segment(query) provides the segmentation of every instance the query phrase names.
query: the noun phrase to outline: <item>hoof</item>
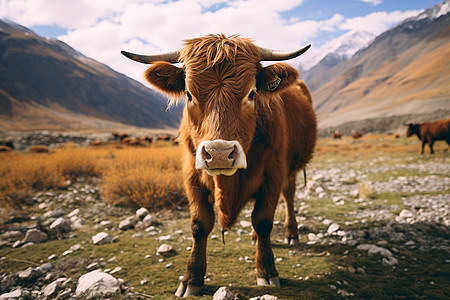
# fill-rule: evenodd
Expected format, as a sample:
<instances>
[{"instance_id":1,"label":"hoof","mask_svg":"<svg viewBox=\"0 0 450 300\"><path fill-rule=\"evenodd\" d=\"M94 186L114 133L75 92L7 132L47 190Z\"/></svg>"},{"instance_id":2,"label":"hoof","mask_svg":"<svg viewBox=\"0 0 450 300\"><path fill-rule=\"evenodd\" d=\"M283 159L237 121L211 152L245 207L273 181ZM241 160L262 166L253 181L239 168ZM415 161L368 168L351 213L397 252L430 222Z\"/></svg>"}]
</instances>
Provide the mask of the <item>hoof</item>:
<instances>
[{"instance_id":1,"label":"hoof","mask_svg":"<svg viewBox=\"0 0 450 300\"><path fill-rule=\"evenodd\" d=\"M198 287L190 285L188 285L184 282L181 282L176 291L175 294L176 297L182 297L197 296L199 295L202 288L203 287Z\"/></svg>"},{"instance_id":2,"label":"hoof","mask_svg":"<svg viewBox=\"0 0 450 300\"><path fill-rule=\"evenodd\" d=\"M264 286L271 285L277 287L281 287L280 280L278 276L274 276L276 277L270 277L268 281L266 278L257 278L257 285L260 286Z\"/></svg>"},{"instance_id":3,"label":"hoof","mask_svg":"<svg viewBox=\"0 0 450 300\"><path fill-rule=\"evenodd\" d=\"M298 236L297 238L289 237L290 238L286 237L284 239L284 243L290 245L298 245L299 243Z\"/></svg>"}]
</instances>

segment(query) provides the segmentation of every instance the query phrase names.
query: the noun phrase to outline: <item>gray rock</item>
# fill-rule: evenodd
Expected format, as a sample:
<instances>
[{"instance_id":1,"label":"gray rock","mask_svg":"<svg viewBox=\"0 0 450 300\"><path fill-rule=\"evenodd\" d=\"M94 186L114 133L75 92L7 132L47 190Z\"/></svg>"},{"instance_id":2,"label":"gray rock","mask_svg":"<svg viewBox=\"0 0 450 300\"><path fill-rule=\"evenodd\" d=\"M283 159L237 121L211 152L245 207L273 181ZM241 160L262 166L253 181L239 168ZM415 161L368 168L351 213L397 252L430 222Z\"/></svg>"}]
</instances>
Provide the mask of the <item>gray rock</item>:
<instances>
[{"instance_id":1,"label":"gray rock","mask_svg":"<svg viewBox=\"0 0 450 300\"><path fill-rule=\"evenodd\" d=\"M35 269L30 267L23 271L19 272L18 277L21 281L30 281L34 279L39 276L39 272Z\"/></svg>"},{"instance_id":2,"label":"gray rock","mask_svg":"<svg viewBox=\"0 0 450 300\"><path fill-rule=\"evenodd\" d=\"M3 293L5 294L0 295L0 300L9 300L22 299L24 295L24 293L22 289L20 288L18 289L8 293Z\"/></svg>"},{"instance_id":3,"label":"gray rock","mask_svg":"<svg viewBox=\"0 0 450 300\"><path fill-rule=\"evenodd\" d=\"M382 264L386 266L393 266L398 264L398 260L394 257L384 257L382 260Z\"/></svg>"},{"instance_id":4,"label":"gray rock","mask_svg":"<svg viewBox=\"0 0 450 300\"><path fill-rule=\"evenodd\" d=\"M67 215L69 218L76 216L80 213L80 209L78 208L76 209L75 209L70 213Z\"/></svg>"},{"instance_id":5,"label":"gray rock","mask_svg":"<svg viewBox=\"0 0 450 300\"><path fill-rule=\"evenodd\" d=\"M414 217L414 214L410 211L406 209L404 209L400 212L399 217L402 218L410 218Z\"/></svg>"},{"instance_id":6,"label":"gray rock","mask_svg":"<svg viewBox=\"0 0 450 300\"><path fill-rule=\"evenodd\" d=\"M119 223L119 226L118 226L120 230L124 230L133 229L135 226L137 222L137 219L133 216L131 217L129 217Z\"/></svg>"},{"instance_id":7,"label":"gray rock","mask_svg":"<svg viewBox=\"0 0 450 300\"><path fill-rule=\"evenodd\" d=\"M109 234L104 232L101 232L96 235L92 237L93 244L96 245L100 245L108 243L111 243L112 240Z\"/></svg>"},{"instance_id":8,"label":"gray rock","mask_svg":"<svg viewBox=\"0 0 450 300\"><path fill-rule=\"evenodd\" d=\"M88 299L103 298L117 296L120 292L120 284L118 280L111 275L103 272L97 271L93 271L88 273L81 276L78 281L76 290L75 295L84 299Z\"/></svg>"},{"instance_id":9,"label":"gray rock","mask_svg":"<svg viewBox=\"0 0 450 300\"><path fill-rule=\"evenodd\" d=\"M213 300L234 300L234 296L232 292L227 288L229 287L220 287L215 293L213 296Z\"/></svg>"},{"instance_id":10,"label":"gray rock","mask_svg":"<svg viewBox=\"0 0 450 300\"><path fill-rule=\"evenodd\" d=\"M173 251L173 247L168 244L163 244L157 249L156 253L162 255L170 255Z\"/></svg>"},{"instance_id":11,"label":"gray rock","mask_svg":"<svg viewBox=\"0 0 450 300\"><path fill-rule=\"evenodd\" d=\"M379 254L385 257L392 257L392 253L388 250L384 248L376 246L377 245L367 244L364 244L357 246L357 250L368 251L368 255L374 255Z\"/></svg>"},{"instance_id":12,"label":"gray rock","mask_svg":"<svg viewBox=\"0 0 450 300\"><path fill-rule=\"evenodd\" d=\"M141 220L145 218L149 213L149 212L146 208L142 207L136 211L136 217Z\"/></svg>"},{"instance_id":13,"label":"gray rock","mask_svg":"<svg viewBox=\"0 0 450 300\"><path fill-rule=\"evenodd\" d=\"M329 234L331 234L337 231L340 227L337 223L331 223L327 230L328 235Z\"/></svg>"},{"instance_id":14,"label":"gray rock","mask_svg":"<svg viewBox=\"0 0 450 300\"><path fill-rule=\"evenodd\" d=\"M275 296L266 294L266 295L251 298L248 300L277 300L277 297Z\"/></svg>"},{"instance_id":15,"label":"gray rock","mask_svg":"<svg viewBox=\"0 0 450 300\"><path fill-rule=\"evenodd\" d=\"M51 298L55 297L58 292L63 289L63 285L67 278L59 278L57 279L45 287L42 291L44 298Z\"/></svg>"},{"instance_id":16,"label":"gray rock","mask_svg":"<svg viewBox=\"0 0 450 300\"><path fill-rule=\"evenodd\" d=\"M69 220L62 218L58 218L50 225L50 229L59 232L68 232L72 230L71 226L71 222Z\"/></svg>"},{"instance_id":17,"label":"gray rock","mask_svg":"<svg viewBox=\"0 0 450 300\"><path fill-rule=\"evenodd\" d=\"M49 263L45 263L37 267L36 269L39 273L44 274L48 272L53 269L53 264L48 262Z\"/></svg>"},{"instance_id":18,"label":"gray rock","mask_svg":"<svg viewBox=\"0 0 450 300\"><path fill-rule=\"evenodd\" d=\"M26 233L25 237L21 242L21 244L29 243L29 242L37 244L40 243L44 242L48 239L48 235L45 233L39 230L35 229L29 229Z\"/></svg>"},{"instance_id":19,"label":"gray rock","mask_svg":"<svg viewBox=\"0 0 450 300\"><path fill-rule=\"evenodd\" d=\"M11 242L19 240L21 240L24 238L24 234L20 231L16 230L11 230L13 231L8 231L0 235L0 240L6 240Z\"/></svg>"},{"instance_id":20,"label":"gray rock","mask_svg":"<svg viewBox=\"0 0 450 300\"><path fill-rule=\"evenodd\" d=\"M64 211L60 208L58 209L46 212L43 216L44 219L51 218L56 218L60 217L64 215Z\"/></svg>"}]
</instances>

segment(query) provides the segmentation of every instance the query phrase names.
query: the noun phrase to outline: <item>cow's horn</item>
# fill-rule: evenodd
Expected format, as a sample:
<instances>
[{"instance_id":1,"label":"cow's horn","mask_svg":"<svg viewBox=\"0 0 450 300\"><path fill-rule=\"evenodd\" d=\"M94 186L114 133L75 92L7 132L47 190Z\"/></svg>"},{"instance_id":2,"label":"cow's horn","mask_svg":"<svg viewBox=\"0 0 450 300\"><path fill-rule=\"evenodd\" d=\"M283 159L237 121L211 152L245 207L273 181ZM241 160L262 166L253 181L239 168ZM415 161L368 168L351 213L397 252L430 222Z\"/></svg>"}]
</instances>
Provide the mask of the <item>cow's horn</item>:
<instances>
[{"instance_id":1,"label":"cow's horn","mask_svg":"<svg viewBox=\"0 0 450 300\"><path fill-rule=\"evenodd\" d=\"M292 59L301 55L307 51L311 46L311 44L310 44L306 46L305 47L295 51L289 52L280 51L266 48L259 47L261 54L261 60L264 61L276 61L287 60Z\"/></svg>"},{"instance_id":2,"label":"cow's horn","mask_svg":"<svg viewBox=\"0 0 450 300\"><path fill-rule=\"evenodd\" d=\"M128 58L141 63L150 64L153 62L160 61L166 61L170 63L177 63L178 61L180 51L176 50L178 51L174 51L155 55L142 55L131 53L125 51L121 51L122 54Z\"/></svg>"}]
</instances>

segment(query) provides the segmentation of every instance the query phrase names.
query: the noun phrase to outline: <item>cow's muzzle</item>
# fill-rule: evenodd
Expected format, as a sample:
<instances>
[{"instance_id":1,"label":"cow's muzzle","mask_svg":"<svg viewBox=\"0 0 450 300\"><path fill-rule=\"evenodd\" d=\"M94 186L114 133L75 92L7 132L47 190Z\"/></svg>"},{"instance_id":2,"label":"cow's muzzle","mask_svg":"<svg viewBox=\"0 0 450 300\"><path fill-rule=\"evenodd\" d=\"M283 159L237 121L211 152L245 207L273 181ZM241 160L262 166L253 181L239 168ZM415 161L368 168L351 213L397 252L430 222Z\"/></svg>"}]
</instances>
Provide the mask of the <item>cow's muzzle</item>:
<instances>
[{"instance_id":1,"label":"cow's muzzle","mask_svg":"<svg viewBox=\"0 0 450 300\"><path fill-rule=\"evenodd\" d=\"M247 167L246 157L243 149L239 142L235 141L217 140L201 142L197 150L195 166L198 169L204 169L210 176L217 175L225 175L230 176L234 174L238 169Z\"/></svg>"}]
</instances>

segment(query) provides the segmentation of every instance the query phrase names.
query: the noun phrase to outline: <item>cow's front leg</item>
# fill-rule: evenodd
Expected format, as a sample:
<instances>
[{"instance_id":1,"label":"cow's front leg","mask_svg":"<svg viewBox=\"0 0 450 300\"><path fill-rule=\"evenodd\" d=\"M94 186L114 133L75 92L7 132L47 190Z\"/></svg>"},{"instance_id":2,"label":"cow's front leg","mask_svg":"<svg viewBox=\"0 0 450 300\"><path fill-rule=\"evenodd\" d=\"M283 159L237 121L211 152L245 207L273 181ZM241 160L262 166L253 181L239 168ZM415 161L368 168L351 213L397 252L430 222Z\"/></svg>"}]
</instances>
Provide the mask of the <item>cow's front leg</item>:
<instances>
[{"instance_id":1,"label":"cow's front leg","mask_svg":"<svg viewBox=\"0 0 450 300\"><path fill-rule=\"evenodd\" d=\"M257 236L256 267L257 285L266 285L270 284L279 287L281 286L277 271L274 262L274 257L271 246L270 235L272 230L274 214L279 195L279 194L271 199L266 198L262 199L257 199L252 214L252 224Z\"/></svg>"},{"instance_id":2,"label":"cow's front leg","mask_svg":"<svg viewBox=\"0 0 450 300\"><path fill-rule=\"evenodd\" d=\"M178 297L198 296L204 284L204 278L206 271L206 258L207 238L213 227L214 223L214 213L213 206L208 201L208 197L206 191L190 200L191 223L191 227L193 238L193 244L190 256L187 264L187 268L184 276L175 294Z\"/></svg>"},{"instance_id":3,"label":"cow's front leg","mask_svg":"<svg viewBox=\"0 0 450 300\"><path fill-rule=\"evenodd\" d=\"M294 200L296 184L296 173L294 173L289 176L287 184L283 190L283 196L285 204L285 236L284 241L286 244L295 245L299 243L297 223L295 215L294 204Z\"/></svg>"}]
</instances>

